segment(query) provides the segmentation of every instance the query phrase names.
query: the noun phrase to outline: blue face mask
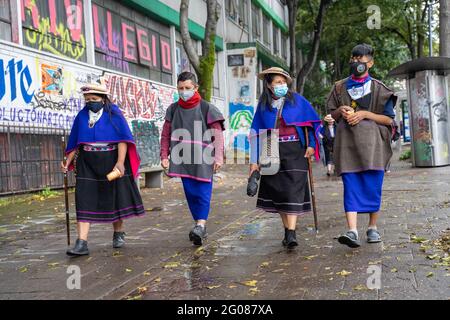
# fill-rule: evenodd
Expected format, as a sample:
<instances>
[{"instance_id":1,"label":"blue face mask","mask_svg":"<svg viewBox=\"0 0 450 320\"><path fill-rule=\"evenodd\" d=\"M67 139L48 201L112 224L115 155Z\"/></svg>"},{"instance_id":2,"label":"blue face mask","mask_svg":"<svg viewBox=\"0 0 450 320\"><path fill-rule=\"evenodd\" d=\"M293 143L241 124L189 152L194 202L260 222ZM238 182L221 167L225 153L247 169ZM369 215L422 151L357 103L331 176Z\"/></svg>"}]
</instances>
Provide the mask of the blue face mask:
<instances>
[{"instance_id":1,"label":"blue face mask","mask_svg":"<svg viewBox=\"0 0 450 320\"><path fill-rule=\"evenodd\" d=\"M284 97L287 93L288 92L288 88L287 84L280 84L282 85L277 85L273 87L273 89L275 96L279 98Z\"/></svg>"},{"instance_id":2,"label":"blue face mask","mask_svg":"<svg viewBox=\"0 0 450 320\"><path fill-rule=\"evenodd\" d=\"M180 89L179 94L180 98L184 101L187 101L192 98L195 93L195 91L193 90L185 90L181 91Z\"/></svg>"},{"instance_id":3,"label":"blue face mask","mask_svg":"<svg viewBox=\"0 0 450 320\"><path fill-rule=\"evenodd\" d=\"M102 101L96 102L98 101L91 101L86 103L86 107L91 111L95 113L99 112L102 108L103 108L104 104Z\"/></svg>"}]
</instances>

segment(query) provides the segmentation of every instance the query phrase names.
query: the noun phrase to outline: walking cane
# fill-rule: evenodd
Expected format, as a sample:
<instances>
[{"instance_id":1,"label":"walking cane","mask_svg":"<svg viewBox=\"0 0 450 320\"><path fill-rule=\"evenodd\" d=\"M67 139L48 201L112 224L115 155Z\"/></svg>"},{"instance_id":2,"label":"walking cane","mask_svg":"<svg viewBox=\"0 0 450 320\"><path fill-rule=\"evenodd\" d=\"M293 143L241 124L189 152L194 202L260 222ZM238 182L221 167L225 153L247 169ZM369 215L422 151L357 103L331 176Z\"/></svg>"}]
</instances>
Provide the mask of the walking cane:
<instances>
[{"instance_id":1,"label":"walking cane","mask_svg":"<svg viewBox=\"0 0 450 320\"><path fill-rule=\"evenodd\" d=\"M70 231L69 210L68 189L68 178L67 171L65 171L64 174L64 184L65 200L66 220L67 240L68 246L70 246ZM65 151L66 148L65 143L65 137L63 134L62 139L63 163L65 167L67 162L67 157Z\"/></svg>"},{"instance_id":2,"label":"walking cane","mask_svg":"<svg viewBox=\"0 0 450 320\"><path fill-rule=\"evenodd\" d=\"M318 223L316 205L315 196L314 185L312 169L312 165L311 158L309 157L307 158L308 164L308 178L310 189L312 203L313 209L314 222L316 233L318 233ZM304 127L305 132L306 144L306 150L309 145L309 139L307 129L307 127Z\"/></svg>"}]
</instances>

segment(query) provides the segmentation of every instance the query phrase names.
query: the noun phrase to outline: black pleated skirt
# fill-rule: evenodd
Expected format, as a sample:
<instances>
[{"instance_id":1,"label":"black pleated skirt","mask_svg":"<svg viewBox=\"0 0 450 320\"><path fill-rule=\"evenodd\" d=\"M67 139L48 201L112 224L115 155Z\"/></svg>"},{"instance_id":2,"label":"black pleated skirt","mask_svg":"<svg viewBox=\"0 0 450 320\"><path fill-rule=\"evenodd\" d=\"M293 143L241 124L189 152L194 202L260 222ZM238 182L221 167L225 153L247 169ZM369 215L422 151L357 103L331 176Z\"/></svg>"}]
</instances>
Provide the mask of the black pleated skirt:
<instances>
[{"instance_id":1,"label":"black pleated skirt","mask_svg":"<svg viewBox=\"0 0 450 320\"><path fill-rule=\"evenodd\" d=\"M265 211L275 213L282 213L296 215L300 215L311 212L311 206L310 193L308 181L308 166L307 159L304 157L306 150L302 148L299 141L290 141L288 142L280 142L280 157L281 163L279 172L274 175L269 175L261 176L258 197L256 207Z\"/></svg>"},{"instance_id":2,"label":"black pleated skirt","mask_svg":"<svg viewBox=\"0 0 450 320\"><path fill-rule=\"evenodd\" d=\"M129 218L138 216L142 216L145 212L140 194L132 173L130 163L128 157L126 157L125 166L125 175L121 178L109 182L105 176L114 168L118 158L118 150L102 151L86 151L81 145L76 162L76 188L75 195L77 220L80 222L99 223L110 223Z\"/></svg>"}]
</instances>

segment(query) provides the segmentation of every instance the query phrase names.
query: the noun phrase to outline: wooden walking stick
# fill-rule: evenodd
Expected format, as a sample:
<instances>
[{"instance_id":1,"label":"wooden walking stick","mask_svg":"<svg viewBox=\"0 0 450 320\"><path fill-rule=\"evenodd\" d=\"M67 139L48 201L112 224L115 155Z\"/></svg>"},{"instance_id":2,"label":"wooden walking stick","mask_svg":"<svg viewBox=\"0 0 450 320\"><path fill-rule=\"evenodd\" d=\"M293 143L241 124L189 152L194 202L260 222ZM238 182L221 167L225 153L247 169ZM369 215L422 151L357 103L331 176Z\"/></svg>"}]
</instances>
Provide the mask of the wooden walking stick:
<instances>
[{"instance_id":1,"label":"wooden walking stick","mask_svg":"<svg viewBox=\"0 0 450 320\"><path fill-rule=\"evenodd\" d=\"M314 187L314 183L312 169L312 165L311 158L309 157L307 158L308 164L308 178L310 189L311 198L313 209L314 222L316 233L319 231L318 228L318 224L317 213L315 195ZM309 139L307 127L304 127L305 136L306 140L306 149L308 148L309 144Z\"/></svg>"},{"instance_id":2,"label":"wooden walking stick","mask_svg":"<svg viewBox=\"0 0 450 320\"><path fill-rule=\"evenodd\" d=\"M64 173L64 182L65 202L66 225L67 235L67 241L69 247L70 245L70 230L69 209L68 188L68 175L66 170ZM63 161L64 166L66 166L67 162L67 158L65 150L66 149L65 142L65 137L63 133L62 140Z\"/></svg>"}]
</instances>

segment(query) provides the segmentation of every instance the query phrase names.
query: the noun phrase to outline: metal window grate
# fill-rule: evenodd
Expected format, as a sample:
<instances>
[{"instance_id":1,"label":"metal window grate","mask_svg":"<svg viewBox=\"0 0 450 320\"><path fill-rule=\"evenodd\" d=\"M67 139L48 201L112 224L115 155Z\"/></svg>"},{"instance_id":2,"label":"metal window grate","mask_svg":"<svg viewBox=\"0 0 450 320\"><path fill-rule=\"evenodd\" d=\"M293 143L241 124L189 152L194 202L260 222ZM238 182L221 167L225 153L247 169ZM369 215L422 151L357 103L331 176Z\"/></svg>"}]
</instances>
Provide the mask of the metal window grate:
<instances>
[{"instance_id":1,"label":"metal window grate","mask_svg":"<svg viewBox=\"0 0 450 320\"><path fill-rule=\"evenodd\" d=\"M62 135L66 136L65 142L67 140L68 130L52 128L17 126L0 124L0 195L4 195L24 192L41 190L47 188L63 188L63 175L60 169L60 163L63 159L62 140ZM75 186L75 179L72 173L69 173L69 186Z\"/></svg>"}]
</instances>

